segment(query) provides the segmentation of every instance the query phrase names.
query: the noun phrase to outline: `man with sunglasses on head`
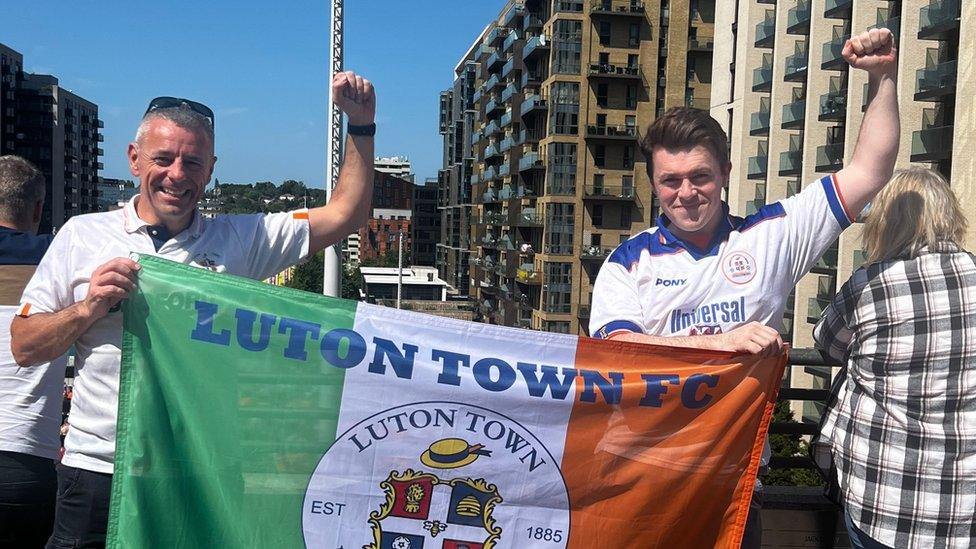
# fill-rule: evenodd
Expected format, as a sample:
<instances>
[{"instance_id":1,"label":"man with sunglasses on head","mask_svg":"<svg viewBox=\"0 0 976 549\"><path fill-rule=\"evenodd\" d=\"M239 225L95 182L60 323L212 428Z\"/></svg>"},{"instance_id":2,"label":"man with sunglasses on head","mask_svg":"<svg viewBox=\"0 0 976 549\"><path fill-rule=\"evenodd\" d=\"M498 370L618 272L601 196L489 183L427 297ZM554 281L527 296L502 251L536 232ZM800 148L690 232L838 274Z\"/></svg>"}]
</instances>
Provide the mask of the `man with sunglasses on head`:
<instances>
[{"instance_id":1,"label":"man with sunglasses on head","mask_svg":"<svg viewBox=\"0 0 976 549\"><path fill-rule=\"evenodd\" d=\"M337 106L348 116L348 137L338 183L327 206L278 214L228 215L205 219L196 208L214 169L214 112L199 102L164 96L151 101L127 153L131 173L140 180L139 193L122 210L73 217L61 228L24 291L17 315L11 326L11 348L17 363L26 368L55 359L75 344L76 352L72 419L58 476L58 497L54 530L47 547L104 546L114 460L122 326L118 304L135 288L139 265L127 256L132 252L155 255L204 268L257 279L267 278L346 237L364 224L369 213L373 174L375 94L370 82L351 72L337 74L331 85Z\"/></svg>"}]
</instances>

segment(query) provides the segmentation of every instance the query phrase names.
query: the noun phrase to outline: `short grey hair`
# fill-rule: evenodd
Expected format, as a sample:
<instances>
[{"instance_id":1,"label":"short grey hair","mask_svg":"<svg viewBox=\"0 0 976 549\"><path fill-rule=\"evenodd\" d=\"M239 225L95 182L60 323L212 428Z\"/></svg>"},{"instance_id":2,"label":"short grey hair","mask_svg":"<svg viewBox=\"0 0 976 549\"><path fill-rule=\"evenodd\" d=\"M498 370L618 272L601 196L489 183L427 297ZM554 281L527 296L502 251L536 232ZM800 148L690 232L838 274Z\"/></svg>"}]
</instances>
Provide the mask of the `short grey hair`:
<instances>
[{"instance_id":1,"label":"short grey hair","mask_svg":"<svg viewBox=\"0 0 976 549\"><path fill-rule=\"evenodd\" d=\"M209 138L211 145L214 145L214 128L210 121L204 116L194 111L187 104L180 104L179 106L155 109L147 113L143 118L137 130L135 137L136 144L140 144L148 129L149 122L155 119L165 119L187 130L202 133Z\"/></svg>"},{"instance_id":2,"label":"short grey hair","mask_svg":"<svg viewBox=\"0 0 976 549\"><path fill-rule=\"evenodd\" d=\"M0 156L0 219L15 222L27 222L31 220L35 204L39 201L43 201L46 193L44 175L39 169L26 159L15 155Z\"/></svg>"}]
</instances>

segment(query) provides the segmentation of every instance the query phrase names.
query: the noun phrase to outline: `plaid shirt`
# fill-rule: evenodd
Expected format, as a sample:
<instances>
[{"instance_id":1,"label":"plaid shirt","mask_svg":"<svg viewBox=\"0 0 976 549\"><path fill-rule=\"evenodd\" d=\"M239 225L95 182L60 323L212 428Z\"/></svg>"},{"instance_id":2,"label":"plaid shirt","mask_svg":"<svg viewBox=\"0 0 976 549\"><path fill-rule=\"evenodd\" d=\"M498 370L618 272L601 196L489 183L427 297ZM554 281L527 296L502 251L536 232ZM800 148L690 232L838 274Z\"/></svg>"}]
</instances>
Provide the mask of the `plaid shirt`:
<instances>
[{"instance_id":1,"label":"plaid shirt","mask_svg":"<svg viewBox=\"0 0 976 549\"><path fill-rule=\"evenodd\" d=\"M976 545L976 358L976 260L952 243L941 243L931 249L924 248L916 259L879 262L856 271L829 305L813 332L818 347L845 363L847 375L836 383L822 425L821 440L832 452L842 499L856 526L877 541L892 547L926 547L967 548Z\"/></svg>"}]
</instances>

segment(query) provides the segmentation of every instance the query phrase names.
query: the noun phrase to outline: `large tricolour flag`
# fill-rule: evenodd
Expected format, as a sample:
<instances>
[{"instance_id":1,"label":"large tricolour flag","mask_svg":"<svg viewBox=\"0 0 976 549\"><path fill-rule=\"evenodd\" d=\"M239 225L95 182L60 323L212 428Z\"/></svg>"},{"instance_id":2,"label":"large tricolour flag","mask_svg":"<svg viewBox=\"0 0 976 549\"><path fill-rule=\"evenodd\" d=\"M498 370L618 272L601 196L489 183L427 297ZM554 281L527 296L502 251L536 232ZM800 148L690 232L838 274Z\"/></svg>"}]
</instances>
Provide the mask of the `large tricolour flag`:
<instances>
[{"instance_id":1,"label":"large tricolour flag","mask_svg":"<svg viewBox=\"0 0 976 549\"><path fill-rule=\"evenodd\" d=\"M143 257L137 292L127 300L116 459L109 532L112 547L319 547L331 549L650 548L739 547L765 433L786 358L766 359L623 343L464 322L309 294Z\"/></svg>"}]
</instances>

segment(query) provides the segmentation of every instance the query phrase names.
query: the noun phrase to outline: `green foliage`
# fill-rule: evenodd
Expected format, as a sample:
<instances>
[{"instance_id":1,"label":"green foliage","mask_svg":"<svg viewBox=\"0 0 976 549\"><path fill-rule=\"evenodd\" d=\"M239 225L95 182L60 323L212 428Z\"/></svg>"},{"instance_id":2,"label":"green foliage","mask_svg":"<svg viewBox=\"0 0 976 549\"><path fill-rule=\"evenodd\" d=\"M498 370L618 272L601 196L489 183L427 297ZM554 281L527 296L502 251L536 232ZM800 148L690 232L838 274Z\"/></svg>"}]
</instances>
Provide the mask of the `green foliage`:
<instances>
[{"instance_id":1,"label":"green foliage","mask_svg":"<svg viewBox=\"0 0 976 549\"><path fill-rule=\"evenodd\" d=\"M219 183L220 193L218 197L214 188L207 192L207 197L219 203L218 211L222 213L235 214L258 213L271 213L292 210L302 208L306 203L309 208L324 205L326 201L326 194L325 189L309 188L301 181L287 180L277 186L268 181L247 184ZM291 194L294 200L281 200L280 197Z\"/></svg>"},{"instance_id":2,"label":"green foliage","mask_svg":"<svg viewBox=\"0 0 976 549\"><path fill-rule=\"evenodd\" d=\"M771 470L761 478L762 483L766 485L793 486L822 486L823 482L819 474L815 471L807 469L797 468L793 469L777 469ZM780 434L769 435L770 444L773 456L790 457L805 456L809 455L809 444L798 435ZM773 416L773 423L797 423L788 401L780 400L775 405Z\"/></svg>"},{"instance_id":3,"label":"green foliage","mask_svg":"<svg viewBox=\"0 0 976 549\"><path fill-rule=\"evenodd\" d=\"M320 251L297 266L293 275L287 286L296 289L322 294L323 288L323 274L324 252Z\"/></svg>"},{"instance_id":4,"label":"green foliage","mask_svg":"<svg viewBox=\"0 0 976 549\"><path fill-rule=\"evenodd\" d=\"M344 271L341 286L341 297L345 299L357 300L361 299L360 290L365 290L365 285L362 274L358 266L344 265L343 270Z\"/></svg>"}]
</instances>

